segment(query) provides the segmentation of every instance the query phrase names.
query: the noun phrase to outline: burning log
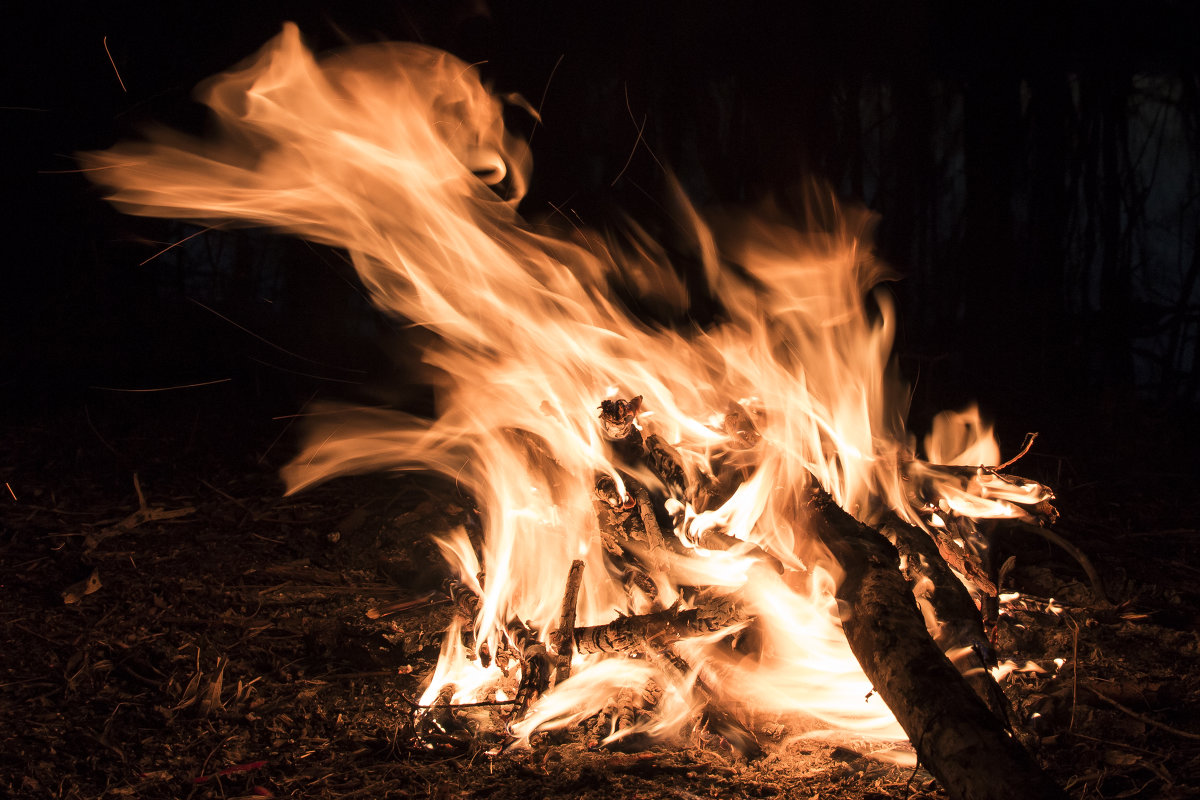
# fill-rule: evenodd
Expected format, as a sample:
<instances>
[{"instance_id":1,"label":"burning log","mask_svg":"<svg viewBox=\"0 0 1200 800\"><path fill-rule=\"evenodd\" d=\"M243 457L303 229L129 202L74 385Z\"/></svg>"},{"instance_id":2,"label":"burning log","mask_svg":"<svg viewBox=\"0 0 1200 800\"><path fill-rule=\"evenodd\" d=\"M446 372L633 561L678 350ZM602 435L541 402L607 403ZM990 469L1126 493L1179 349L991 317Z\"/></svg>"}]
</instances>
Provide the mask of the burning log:
<instances>
[{"instance_id":1,"label":"burning log","mask_svg":"<svg viewBox=\"0 0 1200 800\"><path fill-rule=\"evenodd\" d=\"M512 712L512 720L517 721L522 718L532 702L549 688L551 669L551 658L545 647L519 618L508 622L507 630L512 647L519 653L521 664L521 678Z\"/></svg>"},{"instance_id":2,"label":"burning log","mask_svg":"<svg viewBox=\"0 0 1200 800\"><path fill-rule=\"evenodd\" d=\"M898 551L882 535L851 517L822 489L812 489L805 509L810 528L825 548L834 567L843 575L835 594L843 608L843 629L855 657L914 744L920 759L951 797L978 800L1010 800L1014 798L1065 798L1064 792L1052 782L964 681L926 632L924 621L898 568Z\"/></svg>"},{"instance_id":3,"label":"burning log","mask_svg":"<svg viewBox=\"0 0 1200 800\"><path fill-rule=\"evenodd\" d=\"M654 433L644 436L634 422L642 406L642 397L638 396L630 400L616 399L603 401L600 408L601 431L610 439L615 453L630 465L644 464L673 497L683 502L690 503L698 512L717 506L731 495L736 485L715 480L710 476L687 469L678 451L661 435ZM731 413L727 425L735 429L753 428L748 416L744 411L740 417ZM742 436L749 437L753 435L742 430Z\"/></svg>"},{"instance_id":4,"label":"burning log","mask_svg":"<svg viewBox=\"0 0 1200 800\"><path fill-rule=\"evenodd\" d=\"M757 545L742 540L716 529L710 529L695 537L693 542L700 547L710 550L721 550L726 551L741 547L746 554L762 561L778 574L782 574L785 570L780 560Z\"/></svg>"},{"instance_id":5,"label":"burning log","mask_svg":"<svg viewBox=\"0 0 1200 800\"><path fill-rule=\"evenodd\" d=\"M716 632L747 620L738 607L727 600L715 599L702 606L685 610L673 608L647 614L621 617L607 624L575 629L574 641L577 651L583 654L641 652L649 649L659 651L675 641L699 634Z\"/></svg>"},{"instance_id":6,"label":"burning log","mask_svg":"<svg viewBox=\"0 0 1200 800\"><path fill-rule=\"evenodd\" d=\"M585 563L581 560L574 560L570 568L563 600L559 626L552 638L557 660L555 683L557 685L568 679L571 672L571 662L574 652L574 637L577 601Z\"/></svg>"},{"instance_id":7,"label":"burning log","mask_svg":"<svg viewBox=\"0 0 1200 800\"><path fill-rule=\"evenodd\" d=\"M979 612L966 588L942 558L934 540L923 531L906 523L893 513L888 513L877 528L893 545L904 560L904 571L910 583L919 606L926 606L935 621L931 636L943 653L954 653L951 659L964 678L991 710L1006 726L1011 723L1012 713L1009 703L989 670L997 664Z\"/></svg>"}]
</instances>

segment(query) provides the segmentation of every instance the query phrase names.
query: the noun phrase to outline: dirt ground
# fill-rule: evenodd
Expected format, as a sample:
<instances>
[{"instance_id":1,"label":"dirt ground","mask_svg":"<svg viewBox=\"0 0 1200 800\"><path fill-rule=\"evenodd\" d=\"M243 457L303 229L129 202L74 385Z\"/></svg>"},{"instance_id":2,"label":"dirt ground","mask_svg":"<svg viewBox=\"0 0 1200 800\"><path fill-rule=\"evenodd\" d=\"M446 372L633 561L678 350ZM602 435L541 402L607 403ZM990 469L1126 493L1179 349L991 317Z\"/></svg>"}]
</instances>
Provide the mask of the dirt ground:
<instances>
[{"instance_id":1,"label":"dirt ground","mask_svg":"<svg viewBox=\"0 0 1200 800\"><path fill-rule=\"evenodd\" d=\"M0 435L0 767L0 794L16 798L523 798L631 797L928 798L943 796L927 772L878 760L872 744L847 738L799 739L778 728L760 731L768 754L750 764L702 729L679 741L636 744L621 751L585 748L577 736L561 736L527 749L494 754L483 746L414 744L411 704L433 664L445 608L437 603L444 573L428 535L473 519L471 498L424 476L352 478L285 499L276 471L294 449L293 428L242 425L202 402L123 398L25 418ZM1075 558L1041 539L1005 544L1018 557L1007 584L1027 597L1002 618L998 638L1002 656L1046 670L1011 676L1005 689L1028 729L1024 738L1055 779L1075 798L1179 798L1200 796L1200 567L1194 477L1181 474L1115 474L1099 478L1079 463L1030 462L1060 492L1060 532L1092 558L1112 603L1103 602Z\"/></svg>"}]
</instances>

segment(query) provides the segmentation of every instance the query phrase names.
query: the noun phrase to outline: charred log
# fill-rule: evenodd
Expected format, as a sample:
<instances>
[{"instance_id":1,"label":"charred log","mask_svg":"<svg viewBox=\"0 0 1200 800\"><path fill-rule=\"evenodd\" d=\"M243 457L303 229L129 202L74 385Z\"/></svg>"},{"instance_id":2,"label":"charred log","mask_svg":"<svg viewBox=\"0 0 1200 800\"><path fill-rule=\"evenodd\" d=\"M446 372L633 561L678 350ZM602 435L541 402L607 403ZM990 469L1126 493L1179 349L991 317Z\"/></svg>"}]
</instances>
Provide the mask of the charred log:
<instances>
[{"instance_id":1,"label":"charred log","mask_svg":"<svg viewBox=\"0 0 1200 800\"><path fill-rule=\"evenodd\" d=\"M546 691L549 686L551 670L551 658L546 648L520 620L511 620L507 626L507 633L513 649L519 653L521 665L521 677L512 712L513 721L520 720L534 700Z\"/></svg>"},{"instance_id":2,"label":"charred log","mask_svg":"<svg viewBox=\"0 0 1200 800\"><path fill-rule=\"evenodd\" d=\"M843 576L835 594L843 610L843 629L854 655L915 746L920 759L951 797L966 800L1009 800L1013 798L1065 798L1065 794L1047 776L965 682L930 637L899 567L898 552L882 535L851 517L823 490L812 489L805 508L811 530L823 544L835 570Z\"/></svg>"},{"instance_id":3,"label":"charred log","mask_svg":"<svg viewBox=\"0 0 1200 800\"><path fill-rule=\"evenodd\" d=\"M585 562L581 560L574 560L569 570L558 628L551 637L557 661L555 676L556 685L568 679L571 672L571 662L574 652L574 637L577 603Z\"/></svg>"},{"instance_id":4,"label":"charred log","mask_svg":"<svg viewBox=\"0 0 1200 800\"><path fill-rule=\"evenodd\" d=\"M640 464L645 454L642 432L634 424L637 413L641 410L642 396L637 396L630 400L616 399L601 401L599 420L602 432L610 441L614 452L628 464Z\"/></svg>"},{"instance_id":5,"label":"charred log","mask_svg":"<svg viewBox=\"0 0 1200 800\"><path fill-rule=\"evenodd\" d=\"M967 682L1007 728L1013 723L1010 704L990 672L997 660L985 631L980 613L966 588L942 558L932 538L923 531L905 522L893 513L888 513L879 524L879 531L893 544L904 561L904 571L912 587L918 606L932 614L934 625L929 632L937 646L948 656Z\"/></svg>"},{"instance_id":6,"label":"charred log","mask_svg":"<svg viewBox=\"0 0 1200 800\"><path fill-rule=\"evenodd\" d=\"M699 634L715 632L746 620L739 608L724 600L713 600L703 606L685 610L672 609L647 614L621 617L607 624L575 629L574 641L577 651L583 654L604 653L630 653L651 650L661 651L674 641Z\"/></svg>"}]
</instances>

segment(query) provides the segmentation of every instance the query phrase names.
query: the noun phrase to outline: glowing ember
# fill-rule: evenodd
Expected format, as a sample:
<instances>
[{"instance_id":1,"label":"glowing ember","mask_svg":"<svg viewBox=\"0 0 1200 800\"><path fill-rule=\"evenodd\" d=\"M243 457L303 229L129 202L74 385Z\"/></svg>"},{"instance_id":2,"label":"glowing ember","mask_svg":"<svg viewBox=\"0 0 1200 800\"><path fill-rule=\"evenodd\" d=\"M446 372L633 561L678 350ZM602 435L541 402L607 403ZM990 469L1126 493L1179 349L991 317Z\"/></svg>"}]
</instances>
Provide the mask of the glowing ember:
<instances>
[{"instance_id":1,"label":"glowing ember","mask_svg":"<svg viewBox=\"0 0 1200 800\"><path fill-rule=\"evenodd\" d=\"M345 249L377 305L438 334L423 356L440 376L438 417L432 421L379 410L346 414L310 434L308 447L284 472L291 492L349 472L387 469L436 470L470 489L486 513L480 554L461 530L439 542L472 613L448 630L438 666L421 700L429 725L446 726L446 706L522 698L530 663L548 671L549 687L510 728L517 739L612 712L602 739L676 731L713 699L745 720L802 719L801 729L832 728L892 739L904 736L847 647L822 551L795 512L814 479L849 513L870 524L890 512L921 528L942 530L967 549L974 544L972 517L1023 517L1051 496L1042 486L996 474L999 450L975 411L939 418L924 450L937 467L916 460L903 424L903 387L889 374L894 312L866 243L866 215L845 212L838 229L810 235L762 216L727 225L717 238L681 197L704 261L707 289L723 306L722 322L702 330L660 330L638 322L612 298L618 283L677 307L686 292L668 265L647 257L636 260L531 227L515 212L531 165L524 145L504 131L501 101L485 91L475 70L445 53L411 44L364 45L318 63L289 24L254 59L201 87L224 132L216 141L194 141L172 133L83 157L92 174L115 190L111 200L130 213L267 226ZM574 561L584 561L575 624L580 629L606 625L622 615L692 625L679 637L636 654L576 652L568 679L555 681L564 586ZM611 520L642 512L645 488L664 494L679 547L613 545ZM667 461L631 460L621 444L634 435ZM627 561L640 563L643 581L622 579ZM508 201L489 188L503 181Z\"/></svg>"}]
</instances>

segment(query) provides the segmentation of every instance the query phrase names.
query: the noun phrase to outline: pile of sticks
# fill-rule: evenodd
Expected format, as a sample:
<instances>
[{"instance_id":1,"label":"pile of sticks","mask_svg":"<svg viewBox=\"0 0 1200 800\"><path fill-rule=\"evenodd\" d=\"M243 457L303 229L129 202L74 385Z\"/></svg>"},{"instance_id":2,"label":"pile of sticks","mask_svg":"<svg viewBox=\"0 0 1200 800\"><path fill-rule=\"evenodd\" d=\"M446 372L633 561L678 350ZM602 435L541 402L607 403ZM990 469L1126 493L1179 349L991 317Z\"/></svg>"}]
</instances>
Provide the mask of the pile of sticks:
<instances>
[{"instance_id":1,"label":"pile of sticks","mask_svg":"<svg viewBox=\"0 0 1200 800\"><path fill-rule=\"evenodd\" d=\"M984 617L954 570L969 577L985 598L996 596L996 571L950 518L932 534L889 512L873 528L850 516L812 479L789 514L820 543L821 566L841 577L836 592L850 649L915 746L919 759L952 798L1065 798L1012 735L1010 706L990 674L996 660L988 642ZM631 475L649 469L669 497L698 511L719 507L753 471L752 460L737 456L758 446L761 437L750 412L733 404L723 419L730 452L710 475L688 470L677 452L660 435L645 435L634 423L642 398L607 400L600 406L600 425L623 469L623 492L610 475L597 476L595 506L605 547L619 567L626 591L651 602L651 611L596 626L575 627L575 610L584 564L575 561L566 579L561 618L546 647L519 619L510 621L501 651L493 655L480 648L480 658L521 665L520 681L506 716L509 722L519 720L536 697L569 676L573 654L618 653L651 660L662 668L694 677L695 672L674 644L699 634L735 629L725 644L744 653L754 650L754 621L735 603L702 587L684 587L688 608L659 604L653 575L662 573L666 560L689 549L674 535L675 523L661 497ZM641 693L624 689L588 726L589 741L598 741L628 727L656 706L663 690L651 680ZM703 720L709 729L750 759L762 753L754 733L697 677L693 689L707 702ZM983 477L1025 486L1035 483L984 468L922 466L908 482L914 507L931 502L930 476L967 482ZM717 530L692 543L709 550L737 547L779 573L785 570L780 558ZM478 611L479 598L458 586L450 593L468 634ZM1055 513L1043 492L1031 492L1027 514L1038 523L1052 522ZM420 711L426 716L449 703L449 696ZM548 457L536 441L528 441L529 451Z\"/></svg>"}]
</instances>

